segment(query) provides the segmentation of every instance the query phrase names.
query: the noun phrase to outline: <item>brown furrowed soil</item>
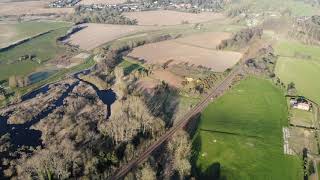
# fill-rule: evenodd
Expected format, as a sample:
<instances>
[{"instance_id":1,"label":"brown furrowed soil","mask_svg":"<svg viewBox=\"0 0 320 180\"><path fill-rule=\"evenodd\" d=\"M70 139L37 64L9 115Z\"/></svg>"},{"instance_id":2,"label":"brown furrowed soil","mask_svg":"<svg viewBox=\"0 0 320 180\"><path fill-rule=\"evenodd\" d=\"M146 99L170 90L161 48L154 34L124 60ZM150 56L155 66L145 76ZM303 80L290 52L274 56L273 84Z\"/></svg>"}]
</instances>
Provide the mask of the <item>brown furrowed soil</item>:
<instances>
[{"instance_id":1,"label":"brown furrowed soil","mask_svg":"<svg viewBox=\"0 0 320 180\"><path fill-rule=\"evenodd\" d=\"M152 28L150 27L137 26L127 25L118 25L98 24L84 24L84 26L88 26L87 27L80 31L74 34L68 39L66 41L74 45L78 45L81 49L90 50L91 50L110 41L114 40L131 33L137 32L141 30L146 30Z\"/></svg>"},{"instance_id":2,"label":"brown furrowed soil","mask_svg":"<svg viewBox=\"0 0 320 180\"><path fill-rule=\"evenodd\" d=\"M165 81L167 83L171 86L178 88L182 87L182 84L183 78L172 73L172 72L165 70L156 70L156 72L155 70L151 76L161 81Z\"/></svg>"},{"instance_id":3,"label":"brown furrowed soil","mask_svg":"<svg viewBox=\"0 0 320 180\"><path fill-rule=\"evenodd\" d=\"M221 43L221 41L232 37L231 33L221 32L205 32L207 33L203 33L189 36L182 38L177 39L175 42L176 42L187 45L204 48L211 49L215 50L217 46Z\"/></svg>"},{"instance_id":4,"label":"brown furrowed soil","mask_svg":"<svg viewBox=\"0 0 320 180\"><path fill-rule=\"evenodd\" d=\"M169 62L169 66L171 64L187 63L190 65L199 66L203 66L211 69L216 72L222 72L229 68L233 66L239 61L243 54L237 52L227 51L219 51L211 49L198 47L191 42L187 44L178 43L179 39L176 40L164 41L162 42L149 44L134 49L129 55L129 56L142 59L151 64L163 64Z\"/></svg>"},{"instance_id":5,"label":"brown furrowed soil","mask_svg":"<svg viewBox=\"0 0 320 180\"><path fill-rule=\"evenodd\" d=\"M181 12L164 10L161 10L157 11L148 11L134 12L130 12L124 13L124 17L125 16L131 19L137 19L139 25L157 25L161 26L166 25L175 25L182 24L183 21L193 24L193 23L208 22L206 21L216 20L220 19L225 18L222 14L216 13L211 13L207 12L198 14Z\"/></svg>"},{"instance_id":6,"label":"brown furrowed soil","mask_svg":"<svg viewBox=\"0 0 320 180\"><path fill-rule=\"evenodd\" d=\"M73 8L49 8L47 7L48 3L47 1L26 1L24 2L13 2L1 3L0 1L0 16L11 15L28 15L47 14L69 14L73 12Z\"/></svg>"}]
</instances>

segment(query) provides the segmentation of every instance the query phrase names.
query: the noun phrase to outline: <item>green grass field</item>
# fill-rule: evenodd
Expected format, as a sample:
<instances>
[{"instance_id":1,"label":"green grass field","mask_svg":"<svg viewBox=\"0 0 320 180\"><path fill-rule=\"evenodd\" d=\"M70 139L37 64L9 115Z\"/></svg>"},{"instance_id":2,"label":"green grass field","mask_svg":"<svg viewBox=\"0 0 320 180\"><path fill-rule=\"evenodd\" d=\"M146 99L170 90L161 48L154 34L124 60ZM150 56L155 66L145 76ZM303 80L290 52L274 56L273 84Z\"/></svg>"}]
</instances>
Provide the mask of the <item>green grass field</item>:
<instances>
[{"instance_id":1,"label":"green grass field","mask_svg":"<svg viewBox=\"0 0 320 180\"><path fill-rule=\"evenodd\" d=\"M53 21L47 22L42 21L40 22L33 21L31 22L26 22L10 24L2 24L0 28L0 32L5 31L3 32L9 31L14 34L8 37L4 38L5 37L0 38L0 47L5 44L7 45L16 41L33 36L37 34L51 30L56 29L63 27L68 27L72 24L65 22L57 22Z\"/></svg>"},{"instance_id":2,"label":"green grass field","mask_svg":"<svg viewBox=\"0 0 320 180\"><path fill-rule=\"evenodd\" d=\"M228 179L245 180L249 179L256 180L264 179L269 180L274 179L289 180L302 179L302 166L299 157L284 155L283 146L282 127L287 125L288 112L287 107L286 100L281 91L267 80L250 77L243 81L222 97L208 106L203 113L200 122L197 133L193 139L195 153L194 163L196 164L198 175L201 179L214 179L209 175L213 175L218 163L221 167L221 179Z\"/></svg>"},{"instance_id":3,"label":"green grass field","mask_svg":"<svg viewBox=\"0 0 320 180\"><path fill-rule=\"evenodd\" d=\"M294 82L298 91L299 95L305 96L314 101L320 104L320 85L318 82L317 78L320 77L320 47L316 46L306 45L296 41L281 40L275 47L276 54L280 56L277 62L275 72L285 84L289 84L290 82ZM309 58L302 58L307 57Z\"/></svg>"},{"instance_id":4,"label":"green grass field","mask_svg":"<svg viewBox=\"0 0 320 180\"><path fill-rule=\"evenodd\" d=\"M92 67L95 63L95 62L92 57L91 57L83 63L68 69L64 69L57 71L58 72L52 75L48 78L46 79L30 85L30 86L19 88L14 89L17 94L23 95L40 87L46 84L50 83L55 82L62 79L65 75L70 74Z\"/></svg>"},{"instance_id":5,"label":"green grass field","mask_svg":"<svg viewBox=\"0 0 320 180\"><path fill-rule=\"evenodd\" d=\"M62 28L41 36L3 52L0 52L0 64L1 62L0 71L0 80L6 79L12 75L25 75L33 72L36 68L41 66L45 62L51 59L60 54L65 52L65 47L61 46L56 43L56 38L60 36L65 34L69 28ZM22 62L18 62L19 58L20 57L27 54L35 54L37 59L41 59L41 64L34 61L26 60Z\"/></svg>"},{"instance_id":6,"label":"green grass field","mask_svg":"<svg viewBox=\"0 0 320 180\"><path fill-rule=\"evenodd\" d=\"M250 4L250 10L257 13L261 13L261 11L276 11L280 12L286 10L290 10L291 14L297 16L310 16L316 14L320 10L316 8L318 7L313 7L312 5L302 2L304 1L288 0L242 0L243 4Z\"/></svg>"},{"instance_id":7,"label":"green grass field","mask_svg":"<svg viewBox=\"0 0 320 180\"><path fill-rule=\"evenodd\" d=\"M311 57L309 58L311 59L320 61L320 47L318 46L306 45L301 43L297 41L281 40L280 42L276 44L275 49L276 54L286 57L295 57L297 53L298 54L299 54Z\"/></svg>"},{"instance_id":8,"label":"green grass field","mask_svg":"<svg viewBox=\"0 0 320 180\"><path fill-rule=\"evenodd\" d=\"M291 109L290 111L291 119L291 123L296 125L300 125L304 126L309 127L313 126L313 122L315 117L314 113L312 112L296 109Z\"/></svg>"},{"instance_id":9,"label":"green grass field","mask_svg":"<svg viewBox=\"0 0 320 180\"><path fill-rule=\"evenodd\" d=\"M140 71L144 69L143 65L140 63L136 61L132 60L131 59L126 57L127 58L124 58L122 62L118 65L123 68L125 76L126 75L128 75L133 72L137 70Z\"/></svg>"}]
</instances>

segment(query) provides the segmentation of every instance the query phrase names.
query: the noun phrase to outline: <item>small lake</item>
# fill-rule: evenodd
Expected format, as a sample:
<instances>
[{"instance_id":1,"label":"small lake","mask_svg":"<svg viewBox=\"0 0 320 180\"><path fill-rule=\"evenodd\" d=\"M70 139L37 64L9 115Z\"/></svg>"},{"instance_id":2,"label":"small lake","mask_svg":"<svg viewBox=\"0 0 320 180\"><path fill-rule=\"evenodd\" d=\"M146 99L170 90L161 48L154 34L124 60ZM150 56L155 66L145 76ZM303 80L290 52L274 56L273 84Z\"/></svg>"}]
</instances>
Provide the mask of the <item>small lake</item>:
<instances>
[{"instance_id":1,"label":"small lake","mask_svg":"<svg viewBox=\"0 0 320 180\"><path fill-rule=\"evenodd\" d=\"M57 72L59 71L57 70L49 70L47 71L42 71L33 73L28 76L28 78L30 82L30 84L33 84L39 82L48 78L52 75L56 73Z\"/></svg>"}]
</instances>

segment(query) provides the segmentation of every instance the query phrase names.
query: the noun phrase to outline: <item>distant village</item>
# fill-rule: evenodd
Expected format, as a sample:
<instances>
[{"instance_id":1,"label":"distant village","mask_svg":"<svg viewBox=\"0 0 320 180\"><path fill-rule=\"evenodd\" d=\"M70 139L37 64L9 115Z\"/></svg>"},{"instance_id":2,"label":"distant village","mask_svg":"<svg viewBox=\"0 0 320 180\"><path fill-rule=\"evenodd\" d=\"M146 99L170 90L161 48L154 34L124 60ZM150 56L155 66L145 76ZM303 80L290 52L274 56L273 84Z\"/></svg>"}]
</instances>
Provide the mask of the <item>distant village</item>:
<instances>
[{"instance_id":1,"label":"distant village","mask_svg":"<svg viewBox=\"0 0 320 180\"><path fill-rule=\"evenodd\" d=\"M75 5L81 1L82 0L58 0L54 1L50 3L49 2L49 7L52 8L58 8L71 7L75 6Z\"/></svg>"},{"instance_id":2,"label":"distant village","mask_svg":"<svg viewBox=\"0 0 320 180\"><path fill-rule=\"evenodd\" d=\"M132 2L134 3L113 4L100 4L84 5L80 5L90 11L106 9L110 9L111 8L120 12L141 11L142 11L161 9L176 10L194 12L194 13L199 12L212 12L215 10L212 8L199 8L198 6L190 4L191 3L181 3L177 4L175 3L161 4L157 2L159 1L156 1L152 3L140 3ZM49 6L51 8L57 8L72 7L78 4L81 0L58 0L50 3Z\"/></svg>"}]
</instances>

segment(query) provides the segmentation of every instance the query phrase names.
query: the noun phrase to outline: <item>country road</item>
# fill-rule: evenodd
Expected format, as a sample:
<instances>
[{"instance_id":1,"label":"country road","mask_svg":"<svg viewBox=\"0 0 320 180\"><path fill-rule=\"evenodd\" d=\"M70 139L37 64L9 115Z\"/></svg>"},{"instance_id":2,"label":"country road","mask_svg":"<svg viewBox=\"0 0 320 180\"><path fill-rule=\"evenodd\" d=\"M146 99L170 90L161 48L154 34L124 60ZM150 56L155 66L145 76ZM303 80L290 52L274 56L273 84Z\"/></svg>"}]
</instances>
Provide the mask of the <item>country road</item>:
<instances>
[{"instance_id":1,"label":"country road","mask_svg":"<svg viewBox=\"0 0 320 180\"><path fill-rule=\"evenodd\" d=\"M239 65L234 67L234 68L224 80L210 91L208 94L203 97L201 101L184 116L177 121L177 123L164 134L155 142L151 145L143 152L139 155L139 157L131 161L126 165L120 168L110 179L111 180L117 180L123 178L130 170L138 165L142 162L149 157L149 155L167 140L178 130L184 127L189 121L193 116L203 111L206 106L217 96L227 89L228 89L236 75L237 75L242 72L242 68Z\"/></svg>"}]
</instances>

